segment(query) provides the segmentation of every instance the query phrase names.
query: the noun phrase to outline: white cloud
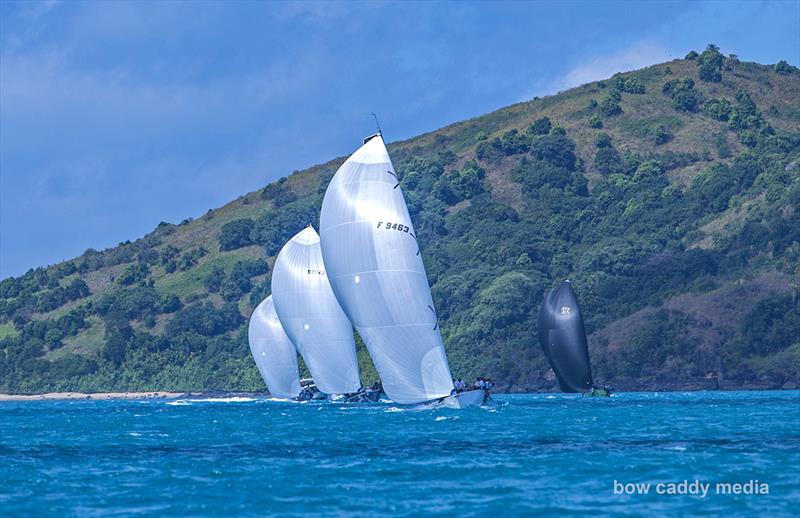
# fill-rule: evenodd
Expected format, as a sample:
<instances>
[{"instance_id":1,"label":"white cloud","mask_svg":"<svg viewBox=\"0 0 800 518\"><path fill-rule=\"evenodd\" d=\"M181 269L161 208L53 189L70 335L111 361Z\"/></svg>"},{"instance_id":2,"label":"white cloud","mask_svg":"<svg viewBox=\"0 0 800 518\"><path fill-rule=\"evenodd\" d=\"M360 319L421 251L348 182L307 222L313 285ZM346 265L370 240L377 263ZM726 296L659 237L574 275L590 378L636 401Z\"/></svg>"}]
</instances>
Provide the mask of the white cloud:
<instances>
[{"instance_id":1,"label":"white cloud","mask_svg":"<svg viewBox=\"0 0 800 518\"><path fill-rule=\"evenodd\" d=\"M598 56L593 57L575 66L566 73L554 80L551 85L552 93L565 90L595 81L607 78L618 72L623 72L643 68L647 66L671 60L673 57L670 50L664 46L652 40L641 40L621 50L608 55Z\"/></svg>"}]
</instances>

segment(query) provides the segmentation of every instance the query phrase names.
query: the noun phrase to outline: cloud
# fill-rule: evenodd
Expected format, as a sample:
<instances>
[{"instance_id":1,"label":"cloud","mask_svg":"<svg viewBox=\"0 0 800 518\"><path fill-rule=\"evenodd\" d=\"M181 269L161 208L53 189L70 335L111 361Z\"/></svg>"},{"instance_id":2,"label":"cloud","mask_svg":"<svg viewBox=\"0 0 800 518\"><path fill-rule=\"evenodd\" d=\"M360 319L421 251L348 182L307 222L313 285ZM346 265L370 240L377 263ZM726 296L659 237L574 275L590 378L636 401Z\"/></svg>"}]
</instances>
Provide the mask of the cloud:
<instances>
[{"instance_id":1,"label":"cloud","mask_svg":"<svg viewBox=\"0 0 800 518\"><path fill-rule=\"evenodd\" d=\"M551 84L551 91L555 93L595 81L607 78L618 72L623 72L642 68L651 65L671 60L672 56L671 50L653 40L641 40L621 50L611 54L593 57L575 66L564 74L554 80Z\"/></svg>"},{"instance_id":2,"label":"cloud","mask_svg":"<svg viewBox=\"0 0 800 518\"><path fill-rule=\"evenodd\" d=\"M25 17L35 19L40 17L46 15L61 3L59 0L45 0L40 2L30 2L23 4L23 6L21 14Z\"/></svg>"}]
</instances>

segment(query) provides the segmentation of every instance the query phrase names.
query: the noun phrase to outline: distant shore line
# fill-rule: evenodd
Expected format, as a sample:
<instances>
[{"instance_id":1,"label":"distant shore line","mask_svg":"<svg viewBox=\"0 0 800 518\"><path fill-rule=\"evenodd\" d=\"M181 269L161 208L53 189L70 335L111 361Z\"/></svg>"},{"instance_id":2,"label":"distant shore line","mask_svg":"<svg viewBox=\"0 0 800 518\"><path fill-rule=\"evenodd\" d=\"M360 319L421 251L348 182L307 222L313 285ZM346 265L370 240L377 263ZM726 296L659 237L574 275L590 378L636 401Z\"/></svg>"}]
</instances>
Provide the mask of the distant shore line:
<instances>
[{"instance_id":1,"label":"distant shore line","mask_svg":"<svg viewBox=\"0 0 800 518\"><path fill-rule=\"evenodd\" d=\"M41 394L0 394L0 401L28 401L51 400L114 400L118 399L125 400L156 399L174 399L184 397L190 395L184 392L174 392L152 391L150 392L103 392L93 393L71 392L53 392Z\"/></svg>"},{"instance_id":2,"label":"distant shore line","mask_svg":"<svg viewBox=\"0 0 800 518\"><path fill-rule=\"evenodd\" d=\"M74 392L53 392L38 394L10 394L0 393L0 402L9 401L83 400L141 400L164 399L230 398L241 397L266 398L270 397L269 392L219 391L197 391L185 392L149 391L147 392L98 392L94 393ZM780 387L758 386L695 387L687 388L672 387L621 389L618 392L694 392L717 391L724 392L745 390L750 391L797 390L798 386L793 385ZM493 390L493 394L550 394L560 392L551 390L522 390L518 387L513 387L517 390Z\"/></svg>"}]
</instances>

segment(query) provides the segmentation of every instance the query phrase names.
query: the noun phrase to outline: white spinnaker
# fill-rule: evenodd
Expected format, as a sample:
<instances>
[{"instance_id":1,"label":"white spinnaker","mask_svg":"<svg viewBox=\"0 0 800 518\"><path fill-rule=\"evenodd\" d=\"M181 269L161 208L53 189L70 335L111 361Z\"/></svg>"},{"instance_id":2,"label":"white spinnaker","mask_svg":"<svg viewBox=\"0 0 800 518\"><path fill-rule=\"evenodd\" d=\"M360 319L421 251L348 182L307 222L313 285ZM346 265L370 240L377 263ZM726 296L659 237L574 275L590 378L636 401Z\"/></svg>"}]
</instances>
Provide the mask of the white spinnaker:
<instances>
[{"instance_id":1,"label":"white spinnaker","mask_svg":"<svg viewBox=\"0 0 800 518\"><path fill-rule=\"evenodd\" d=\"M291 239L278 254L272 273L272 293L277 313L286 332L302 356L319 390L327 394L342 394L356 392L361 386L352 325L340 306L329 284L322 258L319 236L310 225Z\"/></svg>"},{"instance_id":2,"label":"white spinnaker","mask_svg":"<svg viewBox=\"0 0 800 518\"><path fill-rule=\"evenodd\" d=\"M340 167L327 188L322 206L320 227L322 251L331 285L340 303L366 344L387 394L395 402L409 404L427 401L449 395L454 387L438 325L426 274L407 207L382 137L378 135L370 139Z\"/></svg>"},{"instance_id":3,"label":"white spinnaker","mask_svg":"<svg viewBox=\"0 0 800 518\"><path fill-rule=\"evenodd\" d=\"M296 397L301 391L297 361L297 351L285 332L275 311L272 296L269 296L258 305L252 315L249 323L248 336L250 349L258 369L267 386L270 394L276 397L289 398Z\"/></svg>"}]
</instances>

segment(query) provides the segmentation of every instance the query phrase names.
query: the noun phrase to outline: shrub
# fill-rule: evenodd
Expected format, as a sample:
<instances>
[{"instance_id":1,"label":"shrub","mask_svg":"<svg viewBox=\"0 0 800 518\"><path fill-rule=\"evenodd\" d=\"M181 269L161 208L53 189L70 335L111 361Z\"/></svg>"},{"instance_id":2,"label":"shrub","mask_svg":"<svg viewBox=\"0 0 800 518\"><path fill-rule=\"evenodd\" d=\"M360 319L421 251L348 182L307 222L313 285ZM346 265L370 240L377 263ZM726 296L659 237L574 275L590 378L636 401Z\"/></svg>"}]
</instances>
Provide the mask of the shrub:
<instances>
[{"instance_id":1,"label":"shrub","mask_svg":"<svg viewBox=\"0 0 800 518\"><path fill-rule=\"evenodd\" d=\"M66 295L69 300L77 300L88 296L91 294L88 285L82 279L78 278L70 282L66 287Z\"/></svg>"},{"instance_id":2,"label":"shrub","mask_svg":"<svg viewBox=\"0 0 800 518\"><path fill-rule=\"evenodd\" d=\"M57 269L57 275L62 278L70 275L78 271L77 267L73 261L66 262Z\"/></svg>"},{"instance_id":3,"label":"shrub","mask_svg":"<svg viewBox=\"0 0 800 518\"><path fill-rule=\"evenodd\" d=\"M663 175L664 171L663 165L659 162L654 160L649 160L641 163L637 168L634 174L634 180L638 182L650 178L657 177Z\"/></svg>"},{"instance_id":4,"label":"shrub","mask_svg":"<svg viewBox=\"0 0 800 518\"><path fill-rule=\"evenodd\" d=\"M611 138L607 133L603 132L598 135L595 139L595 144L597 148L607 148L613 146Z\"/></svg>"},{"instance_id":5,"label":"shrub","mask_svg":"<svg viewBox=\"0 0 800 518\"><path fill-rule=\"evenodd\" d=\"M622 160L616 149L612 146L598 148L594 162L595 168L602 173L607 175L609 174L622 172Z\"/></svg>"},{"instance_id":6,"label":"shrub","mask_svg":"<svg viewBox=\"0 0 800 518\"><path fill-rule=\"evenodd\" d=\"M111 313L104 319L105 329L105 345L103 351L103 357L117 367L124 361L127 354L128 345L134 335L133 329L123 315L116 313Z\"/></svg>"},{"instance_id":7,"label":"shrub","mask_svg":"<svg viewBox=\"0 0 800 518\"><path fill-rule=\"evenodd\" d=\"M716 135L715 140L715 145L719 158L729 158L732 154L728 143L727 138L724 132L721 132Z\"/></svg>"},{"instance_id":8,"label":"shrub","mask_svg":"<svg viewBox=\"0 0 800 518\"><path fill-rule=\"evenodd\" d=\"M442 175L435 183L431 192L432 195L437 199L448 205L451 205L459 201L447 177Z\"/></svg>"},{"instance_id":9,"label":"shrub","mask_svg":"<svg viewBox=\"0 0 800 518\"><path fill-rule=\"evenodd\" d=\"M582 195L586 195L587 184L585 176L579 171L571 171L565 168L556 166L547 162L523 158L510 172L511 177L522 185L525 194L540 194L539 190L546 186L552 189L562 190L567 189Z\"/></svg>"},{"instance_id":10,"label":"shrub","mask_svg":"<svg viewBox=\"0 0 800 518\"><path fill-rule=\"evenodd\" d=\"M720 52L719 48L713 44L709 44L702 54L698 57L699 77L702 81L711 82L721 82L721 69L725 60L724 56Z\"/></svg>"},{"instance_id":11,"label":"shrub","mask_svg":"<svg viewBox=\"0 0 800 518\"><path fill-rule=\"evenodd\" d=\"M680 79L675 79L665 82L662 88L662 94L671 96L674 92L681 90L689 90L694 88L694 82L690 77L685 77Z\"/></svg>"},{"instance_id":12,"label":"shrub","mask_svg":"<svg viewBox=\"0 0 800 518\"><path fill-rule=\"evenodd\" d=\"M614 99L614 96L608 95L600 102L599 107L601 114L607 117L615 116L623 113L618 101Z\"/></svg>"},{"instance_id":13,"label":"shrub","mask_svg":"<svg viewBox=\"0 0 800 518\"><path fill-rule=\"evenodd\" d=\"M251 234L254 227L254 223L252 219L248 218L241 218L229 222L222 226L219 237L219 245L221 251L229 251L253 244Z\"/></svg>"},{"instance_id":14,"label":"shrub","mask_svg":"<svg viewBox=\"0 0 800 518\"><path fill-rule=\"evenodd\" d=\"M126 267L117 280L117 283L124 286L128 286L145 279L149 274L149 267L143 263L135 263Z\"/></svg>"},{"instance_id":15,"label":"shrub","mask_svg":"<svg viewBox=\"0 0 800 518\"><path fill-rule=\"evenodd\" d=\"M477 162L473 160L469 160L464 164L460 170L450 173L450 185L456 197L460 200L467 199L482 193L485 189L484 184L485 170L479 166Z\"/></svg>"},{"instance_id":16,"label":"shrub","mask_svg":"<svg viewBox=\"0 0 800 518\"><path fill-rule=\"evenodd\" d=\"M506 156L523 153L528 151L530 146L531 140L529 135L519 133L516 129L512 129L504 134L500 142L502 153Z\"/></svg>"},{"instance_id":17,"label":"shrub","mask_svg":"<svg viewBox=\"0 0 800 518\"><path fill-rule=\"evenodd\" d=\"M563 167L571 171L575 169L576 156L575 153L575 145L566 135L554 133L535 138L531 146L531 153L536 159L545 161L559 167Z\"/></svg>"},{"instance_id":18,"label":"shrub","mask_svg":"<svg viewBox=\"0 0 800 518\"><path fill-rule=\"evenodd\" d=\"M239 300L245 292L236 282L229 278L227 278L222 281L219 292L222 298L227 302L234 302ZM246 285L248 290L249 286Z\"/></svg>"},{"instance_id":19,"label":"shrub","mask_svg":"<svg viewBox=\"0 0 800 518\"><path fill-rule=\"evenodd\" d=\"M271 283L269 279L268 280L262 281L256 284L251 290L249 297L249 301L251 306L255 307L267 297L271 292Z\"/></svg>"},{"instance_id":20,"label":"shrub","mask_svg":"<svg viewBox=\"0 0 800 518\"><path fill-rule=\"evenodd\" d=\"M791 74L798 71L798 68L791 65L785 60L781 60L773 66L774 71L780 74L787 75Z\"/></svg>"},{"instance_id":21,"label":"shrub","mask_svg":"<svg viewBox=\"0 0 800 518\"><path fill-rule=\"evenodd\" d=\"M601 118L596 115L593 115L589 120L589 127L598 129L603 127L603 124Z\"/></svg>"},{"instance_id":22,"label":"shrub","mask_svg":"<svg viewBox=\"0 0 800 518\"><path fill-rule=\"evenodd\" d=\"M225 304L222 308L218 309L208 302L203 304L193 304L185 307L177 312L173 318L166 324L165 333L169 338L184 333L195 333L207 337L216 336L235 329L241 324L242 318L235 304Z\"/></svg>"},{"instance_id":23,"label":"shrub","mask_svg":"<svg viewBox=\"0 0 800 518\"><path fill-rule=\"evenodd\" d=\"M613 88L621 92L636 94L644 94L646 91L644 83L640 80L628 77L621 74L616 74L612 79Z\"/></svg>"},{"instance_id":24,"label":"shrub","mask_svg":"<svg viewBox=\"0 0 800 518\"><path fill-rule=\"evenodd\" d=\"M266 186L260 193L260 197L264 200L272 200L275 207L281 207L298 199L297 196L294 192L290 190L286 184L287 178L283 177L275 182Z\"/></svg>"},{"instance_id":25,"label":"shrub","mask_svg":"<svg viewBox=\"0 0 800 518\"><path fill-rule=\"evenodd\" d=\"M265 213L256 220L252 230L252 238L253 242L264 246L268 255L275 255L292 236L312 222L318 221L318 206L314 200L299 200L283 207L280 211Z\"/></svg>"},{"instance_id":26,"label":"shrub","mask_svg":"<svg viewBox=\"0 0 800 518\"><path fill-rule=\"evenodd\" d=\"M162 264L166 264L170 261L178 256L180 252L178 248L173 245L168 245L160 252L160 259Z\"/></svg>"},{"instance_id":27,"label":"shrub","mask_svg":"<svg viewBox=\"0 0 800 518\"><path fill-rule=\"evenodd\" d=\"M538 119L527 128L527 133L531 135L536 136L545 135L549 133L552 127L552 123L548 117L543 117Z\"/></svg>"},{"instance_id":28,"label":"shrub","mask_svg":"<svg viewBox=\"0 0 800 518\"><path fill-rule=\"evenodd\" d=\"M662 88L663 93L670 96L672 100L672 106L677 110L691 112L695 112L701 100L699 92L694 89L694 81L690 78L686 77L684 78L667 81Z\"/></svg>"},{"instance_id":29,"label":"shrub","mask_svg":"<svg viewBox=\"0 0 800 518\"><path fill-rule=\"evenodd\" d=\"M160 313L172 313L182 308L183 304L178 296L174 294L168 294L161 297L158 303L158 309Z\"/></svg>"},{"instance_id":30,"label":"shrub","mask_svg":"<svg viewBox=\"0 0 800 518\"><path fill-rule=\"evenodd\" d=\"M792 296L780 294L781 295L772 295L756 303L750 313L745 316L740 325L740 331L744 349L750 354L766 354L780 351L792 345L800 334L800 305L792 300Z\"/></svg>"},{"instance_id":31,"label":"shrub","mask_svg":"<svg viewBox=\"0 0 800 518\"><path fill-rule=\"evenodd\" d=\"M153 287L149 286L137 286L120 289L104 295L94 303L94 308L100 316L105 316L113 313L120 314L129 319L139 319L149 314L154 314L157 310L160 297Z\"/></svg>"},{"instance_id":32,"label":"shrub","mask_svg":"<svg viewBox=\"0 0 800 518\"><path fill-rule=\"evenodd\" d=\"M209 292L219 292L223 299L229 302L235 301L252 288L251 278L260 275L267 273L268 269L266 261L255 259L246 259L235 263L228 274L219 266L215 266L205 278L204 283Z\"/></svg>"},{"instance_id":33,"label":"shrub","mask_svg":"<svg viewBox=\"0 0 800 518\"><path fill-rule=\"evenodd\" d=\"M731 111L731 103L726 99L713 99L705 103L703 111L705 115L716 120L723 121L728 121Z\"/></svg>"},{"instance_id":34,"label":"shrub","mask_svg":"<svg viewBox=\"0 0 800 518\"><path fill-rule=\"evenodd\" d=\"M217 293L220 289L221 285L225 278L225 271L219 266L214 266L211 270L206 276L204 280L204 284L207 290L212 293Z\"/></svg>"},{"instance_id":35,"label":"shrub","mask_svg":"<svg viewBox=\"0 0 800 518\"><path fill-rule=\"evenodd\" d=\"M660 145L664 144L668 142L673 138L673 134L663 125L659 125L656 130L654 138L654 142L656 145Z\"/></svg>"},{"instance_id":36,"label":"shrub","mask_svg":"<svg viewBox=\"0 0 800 518\"><path fill-rule=\"evenodd\" d=\"M479 160L492 162L498 160L504 156L504 153L502 147L502 142L498 137L490 141L483 141L478 144L476 148L476 158Z\"/></svg>"},{"instance_id":37,"label":"shrub","mask_svg":"<svg viewBox=\"0 0 800 518\"><path fill-rule=\"evenodd\" d=\"M188 270L188 269L197 264L198 260L203 257L207 254L207 250L203 247L199 247L183 254L178 260L177 267L182 271Z\"/></svg>"},{"instance_id":38,"label":"shrub","mask_svg":"<svg viewBox=\"0 0 800 518\"><path fill-rule=\"evenodd\" d=\"M18 296L22 289L22 283L18 279L11 277L0 281L0 298L6 299L13 298Z\"/></svg>"},{"instance_id":39,"label":"shrub","mask_svg":"<svg viewBox=\"0 0 800 518\"><path fill-rule=\"evenodd\" d=\"M721 82L721 72L711 64L705 63L700 65L698 77L703 81L710 82Z\"/></svg>"},{"instance_id":40,"label":"shrub","mask_svg":"<svg viewBox=\"0 0 800 518\"><path fill-rule=\"evenodd\" d=\"M541 294L542 286L535 285L527 274L516 272L508 272L496 278L484 289L479 293L479 303L473 311L473 317L481 328L489 329L505 327L524 320Z\"/></svg>"}]
</instances>

